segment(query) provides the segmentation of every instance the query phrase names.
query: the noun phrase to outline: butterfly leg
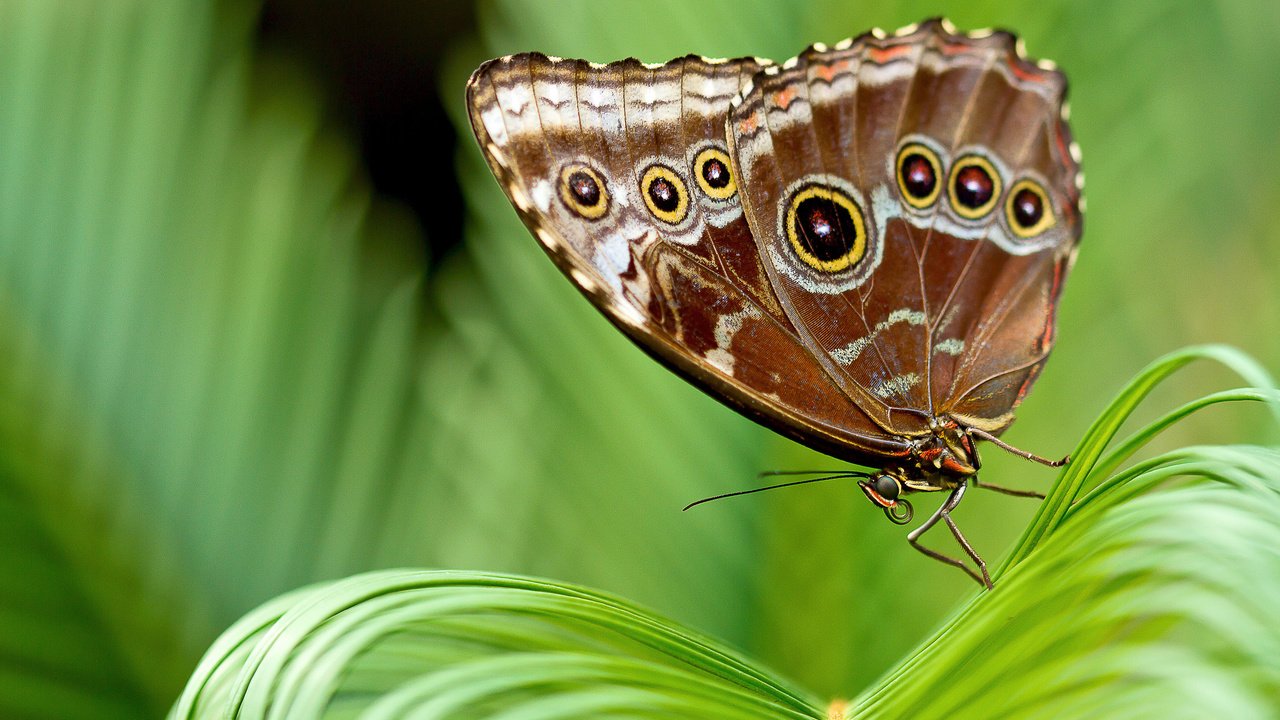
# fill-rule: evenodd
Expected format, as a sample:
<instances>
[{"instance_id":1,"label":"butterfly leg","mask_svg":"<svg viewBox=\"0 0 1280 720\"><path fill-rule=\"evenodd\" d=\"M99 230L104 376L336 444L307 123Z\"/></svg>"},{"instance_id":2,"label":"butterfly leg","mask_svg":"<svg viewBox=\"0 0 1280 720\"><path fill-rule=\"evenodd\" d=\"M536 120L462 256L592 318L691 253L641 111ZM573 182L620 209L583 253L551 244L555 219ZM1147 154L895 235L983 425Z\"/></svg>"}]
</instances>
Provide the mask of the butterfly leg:
<instances>
[{"instance_id":1,"label":"butterfly leg","mask_svg":"<svg viewBox=\"0 0 1280 720\"><path fill-rule=\"evenodd\" d=\"M973 549L950 516L948 513L943 518L957 541L979 568L981 572L981 582L988 590L994 587L989 575L987 566L985 562L977 552ZM975 574L970 571L970 575L977 579ZM970 569L966 566L964 566L967 572Z\"/></svg>"},{"instance_id":2,"label":"butterfly leg","mask_svg":"<svg viewBox=\"0 0 1280 720\"><path fill-rule=\"evenodd\" d=\"M1013 489L987 483L981 482L974 476L973 482L974 486L985 489L1012 496L1021 497L1027 497L1044 499L1045 495L1035 491Z\"/></svg>"},{"instance_id":3,"label":"butterfly leg","mask_svg":"<svg viewBox=\"0 0 1280 720\"><path fill-rule=\"evenodd\" d=\"M968 428L967 432L972 436L991 443L1010 453L1028 460L1050 467L1062 467L1070 462L1070 455L1057 460L1046 458L1010 445L991 434L976 428Z\"/></svg>"},{"instance_id":4,"label":"butterfly leg","mask_svg":"<svg viewBox=\"0 0 1280 720\"><path fill-rule=\"evenodd\" d=\"M963 570L975 580L989 589L993 587L987 571L986 564L967 542L950 516L950 512L959 504L964 495L967 484L962 484L953 490L947 499L930 518L908 534L907 540L915 549L936 560ZM961 546L980 568L981 575L975 572L961 561L928 548L919 543L919 538L940 520L944 520Z\"/></svg>"}]
</instances>

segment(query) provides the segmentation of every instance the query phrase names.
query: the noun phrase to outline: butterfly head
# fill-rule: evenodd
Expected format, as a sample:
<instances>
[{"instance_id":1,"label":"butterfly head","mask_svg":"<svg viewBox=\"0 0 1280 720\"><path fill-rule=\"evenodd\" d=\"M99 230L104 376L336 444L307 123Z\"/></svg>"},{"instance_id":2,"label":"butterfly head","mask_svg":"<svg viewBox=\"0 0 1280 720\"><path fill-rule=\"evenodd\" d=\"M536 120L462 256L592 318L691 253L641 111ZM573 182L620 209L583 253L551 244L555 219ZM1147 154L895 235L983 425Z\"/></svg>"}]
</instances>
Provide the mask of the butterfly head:
<instances>
[{"instance_id":1,"label":"butterfly head","mask_svg":"<svg viewBox=\"0 0 1280 720\"><path fill-rule=\"evenodd\" d=\"M858 482L859 486L871 502L884 510L887 517L896 524L905 524L913 518L913 508L910 502L901 497L904 492L903 480L893 471L886 470Z\"/></svg>"}]
</instances>

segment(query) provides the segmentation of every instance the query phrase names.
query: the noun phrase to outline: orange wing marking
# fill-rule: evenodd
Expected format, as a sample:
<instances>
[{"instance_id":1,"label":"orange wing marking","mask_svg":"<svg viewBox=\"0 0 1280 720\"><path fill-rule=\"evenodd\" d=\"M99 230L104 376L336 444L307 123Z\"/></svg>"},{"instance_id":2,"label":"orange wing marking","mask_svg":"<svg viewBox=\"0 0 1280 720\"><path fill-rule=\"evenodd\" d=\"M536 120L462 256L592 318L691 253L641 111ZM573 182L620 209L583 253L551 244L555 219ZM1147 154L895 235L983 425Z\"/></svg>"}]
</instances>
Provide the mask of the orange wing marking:
<instances>
[{"instance_id":1,"label":"orange wing marking","mask_svg":"<svg viewBox=\"0 0 1280 720\"><path fill-rule=\"evenodd\" d=\"M836 76L849 70L849 63L846 61L842 61L832 64L818 66L815 70L815 74L821 79L829 84L833 81Z\"/></svg>"},{"instance_id":2,"label":"orange wing marking","mask_svg":"<svg viewBox=\"0 0 1280 720\"><path fill-rule=\"evenodd\" d=\"M787 87L773 94L773 104L784 112L796 98L796 93L793 87Z\"/></svg>"},{"instance_id":3,"label":"orange wing marking","mask_svg":"<svg viewBox=\"0 0 1280 720\"><path fill-rule=\"evenodd\" d=\"M894 59L910 53L914 46L911 44L903 44L883 48L869 47L869 57L876 64L883 65Z\"/></svg>"}]
</instances>

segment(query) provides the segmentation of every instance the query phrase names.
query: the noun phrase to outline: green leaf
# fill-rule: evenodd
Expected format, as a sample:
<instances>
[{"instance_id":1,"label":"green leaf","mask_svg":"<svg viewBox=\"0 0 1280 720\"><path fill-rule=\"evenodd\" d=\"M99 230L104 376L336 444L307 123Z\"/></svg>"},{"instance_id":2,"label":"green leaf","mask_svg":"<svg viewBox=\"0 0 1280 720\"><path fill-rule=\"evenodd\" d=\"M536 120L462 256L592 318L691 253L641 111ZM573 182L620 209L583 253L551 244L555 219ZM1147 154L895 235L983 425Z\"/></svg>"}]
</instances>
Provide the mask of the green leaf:
<instances>
[{"instance_id":1,"label":"green leaf","mask_svg":"<svg viewBox=\"0 0 1280 720\"><path fill-rule=\"evenodd\" d=\"M806 717L810 699L706 637L674 626L616 598L569 585L513 576L405 570L370 574L298 592L262 608L228 631L202 663L172 717L194 717L231 711L250 718L277 712L315 718L336 706L376 717L400 717L411 708L425 716L453 717L479 709L499 710L491 696L515 695L537 707L541 696L553 691L560 699L550 704L585 714L633 713L706 717Z\"/></svg>"},{"instance_id":2,"label":"green leaf","mask_svg":"<svg viewBox=\"0 0 1280 720\"><path fill-rule=\"evenodd\" d=\"M408 570L364 575L301 591L262 608L228 631L204 658L170 718L296 716L569 718L576 717L818 718L829 717L1035 717L1049 708L1058 716L1267 717L1280 690L1280 630L1273 618L1280 591L1280 449L1242 444L1179 448L1116 471L1133 452L1196 410L1226 401L1261 402L1280 420L1280 392L1254 361L1230 348L1211 346L1181 350L1155 362L1123 389L1086 435L989 591L977 591L937 632L852 702L825 703L692 630L611 597L577 587L522 577ZM1148 392L1179 369L1202 358L1219 361L1259 387L1216 393L1177 409L1134 432L1109 455L1102 452Z\"/></svg>"},{"instance_id":3,"label":"green leaf","mask_svg":"<svg viewBox=\"0 0 1280 720\"><path fill-rule=\"evenodd\" d=\"M413 384L421 270L402 219L374 206L346 148L318 129L321 105L295 72L263 61L257 74L247 69L249 14L212 11L205 3L123 1L110 3L18 2L0 4L0 329L0 488L6 592L0 598L4 630L0 659L0 715L51 717L155 716L167 707L210 637L247 608L299 582L361 570L373 552L368 534L350 525L380 521L359 478L388 474L399 455L394 429ZM321 533L315 519L338 517ZM254 82L270 83L271 93L256 92Z\"/></svg>"}]
</instances>

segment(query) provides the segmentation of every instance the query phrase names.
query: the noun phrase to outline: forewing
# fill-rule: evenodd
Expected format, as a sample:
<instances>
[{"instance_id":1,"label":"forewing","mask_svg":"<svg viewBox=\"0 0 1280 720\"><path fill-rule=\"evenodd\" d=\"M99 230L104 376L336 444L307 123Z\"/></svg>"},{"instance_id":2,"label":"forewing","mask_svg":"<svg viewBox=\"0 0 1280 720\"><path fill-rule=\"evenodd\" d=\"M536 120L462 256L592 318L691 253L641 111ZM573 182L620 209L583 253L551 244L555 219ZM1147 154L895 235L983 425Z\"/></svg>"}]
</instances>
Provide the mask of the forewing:
<instances>
[{"instance_id":1,"label":"forewing","mask_svg":"<svg viewBox=\"0 0 1280 720\"><path fill-rule=\"evenodd\" d=\"M630 60L603 66L527 53L491 61L475 72L467 89L472 126L492 168L526 224L569 278L621 329L639 345L724 402L811 446L854 461L868 462L905 452L901 441L886 435L830 375L798 333L771 287L741 207L723 130L730 102L761 66L757 60L709 61L691 56L653 67ZM723 160L724 176L707 168L708 158Z\"/></svg>"}]
</instances>

